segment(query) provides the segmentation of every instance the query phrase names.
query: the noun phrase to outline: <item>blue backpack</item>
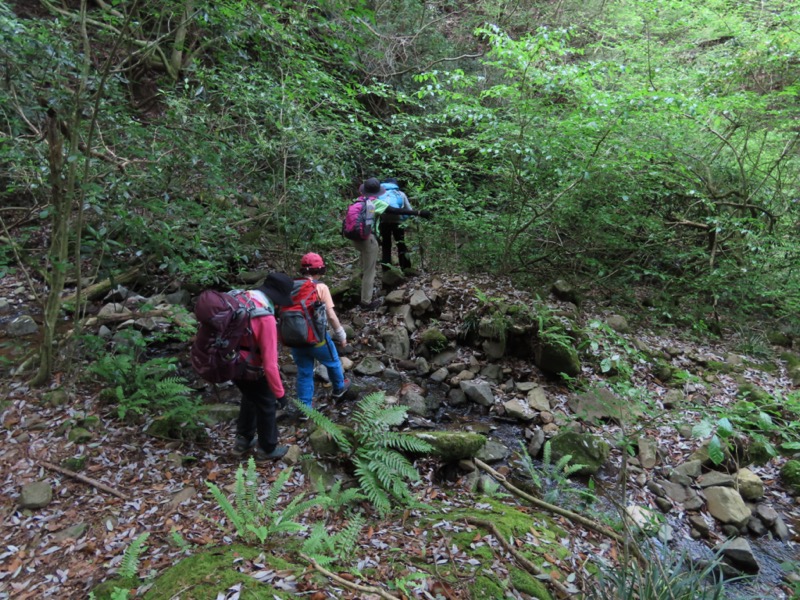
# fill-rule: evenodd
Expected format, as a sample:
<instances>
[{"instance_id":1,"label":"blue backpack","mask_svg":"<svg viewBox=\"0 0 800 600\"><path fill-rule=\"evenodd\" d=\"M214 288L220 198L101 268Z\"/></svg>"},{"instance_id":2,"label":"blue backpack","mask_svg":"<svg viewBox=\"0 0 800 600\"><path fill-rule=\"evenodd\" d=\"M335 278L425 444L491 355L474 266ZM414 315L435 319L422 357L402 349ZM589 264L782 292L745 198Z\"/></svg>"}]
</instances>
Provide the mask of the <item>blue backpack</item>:
<instances>
[{"instance_id":1,"label":"blue backpack","mask_svg":"<svg viewBox=\"0 0 800 600\"><path fill-rule=\"evenodd\" d=\"M401 193L397 184L385 182L381 185L386 189L385 193L380 196L380 199L388 203L390 207L402 209L405 205L403 194ZM398 218L402 221L407 219L409 215L402 215Z\"/></svg>"}]
</instances>

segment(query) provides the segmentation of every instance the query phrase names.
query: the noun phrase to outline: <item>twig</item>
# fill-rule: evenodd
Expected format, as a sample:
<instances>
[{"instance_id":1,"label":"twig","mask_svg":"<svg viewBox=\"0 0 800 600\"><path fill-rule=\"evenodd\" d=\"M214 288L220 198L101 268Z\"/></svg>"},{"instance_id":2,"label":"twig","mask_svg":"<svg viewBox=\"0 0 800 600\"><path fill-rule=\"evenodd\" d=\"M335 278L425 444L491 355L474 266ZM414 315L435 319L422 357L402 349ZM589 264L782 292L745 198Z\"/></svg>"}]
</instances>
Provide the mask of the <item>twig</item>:
<instances>
[{"instance_id":1,"label":"twig","mask_svg":"<svg viewBox=\"0 0 800 600\"><path fill-rule=\"evenodd\" d=\"M77 480L90 485L102 491L106 492L124 500L127 501L128 497L124 494L96 480L45 461L39 461L42 466L49 469L63 474Z\"/></svg>"},{"instance_id":2,"label":"twig","mask_svg":"<svg viewBox=\"0 0 800 600\"><path fill-rule=\"evenodd\" d=\"M471 524L488 530L525 570L537 577L547 574L543 570L520 553L506 540L504 535L500 532L494 523L473 517L466 517L466 521ZM550 577L545 582L552 584L560 598L567 598L573 595L562 583Z\"/></svg>"},{"instance_id":3,"label":"twig","mask_svg":"<svg viewBox=\"0 0 800 600\"><path fill-rule=\"evenodd\" d=\"M627 539L613 531L597 523L578 514L549 503L530 495L511 484L506 478L479 459L473 458L477 466L491 475L506 489L518 497L523 499L539 508L566 518L597 533L615 541L624 547L630 546L630 550L642 564L647 563L638 548L634 545L629 544Z\"/></svg>"},{"instance_id":4,"label":"twig","mask_svg":"<svg viewBox=\"0 0 800 600\"><path fill-rule=\"evenodd\" d=\"M320 565L310 556L301 553L301 557L308 561L318 571L335 582L358 592L376 594L387 600L400 600L400 599L377 587L360 585L349 581L329 571Z\"/></svg>"}]
</instances>

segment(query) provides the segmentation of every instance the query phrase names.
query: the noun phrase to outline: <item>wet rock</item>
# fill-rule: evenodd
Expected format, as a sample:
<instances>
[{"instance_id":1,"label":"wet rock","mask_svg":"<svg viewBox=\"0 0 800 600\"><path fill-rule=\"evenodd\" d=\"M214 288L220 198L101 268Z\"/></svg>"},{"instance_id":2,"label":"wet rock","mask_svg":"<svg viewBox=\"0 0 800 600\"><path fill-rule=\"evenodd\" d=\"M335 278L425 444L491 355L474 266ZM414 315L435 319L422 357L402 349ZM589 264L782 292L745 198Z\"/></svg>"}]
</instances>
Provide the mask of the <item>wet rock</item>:
<instances>
[{"instance_id":1,"label":"wet rock","mask_svg":"<svg viewBox=\"0 0 800 600\"><path fill-rule=\"evenodd\" d=\"M7 327L7 335L10 337L22 337L34 334L38 331L38 326L34 319L28 315L20 315L10 322Z\"/></svg>"},{"instance_id":2,"label":"wet rock","mask_svg":"<svg viewBox=\"0 0 800 600\"><path fill-rule=\"evenodd\" d=\"M444 382L449 375L449 372L445 367L440 368L430 375L430 379L438 383Z\"/></svg>"},{"instance_id":3,"label":"wet rock","mask_svg":"<svg viewBox=\"0 0 800 600\"><path fill-rule=\"evenodd\" d=\"M411 390L401 396L401 404L406 406L409 414L421 416L425 418L431 418L438 408L440 403L432 397L427 398L415 391Z\"/></svg>"},{"instance_id":4,"label":"wet rock","mask_svg":"<svg viewBox=\"0 0 800 600\"><path fill-rule=\"evenodd\" d=\"M720 522L727 524L732 524L738 527L742 527L749 519L751 515L751 511L746 505L738 492L730 487L718 487L710 487L705 490L705 494L709 513Z\"/></svg>"},{"instance_id":5,"label":"wet rock","mask_svg":"<svg viewBox=\"0 0 800 600\"><path fill-rule=\"evenodd\" d=\"M743 468L736 473L735 480L738 490L743 499L747 501L757 501L764 497L764 485L761 479L754 473L747 468Z\"/></svg>"},{"instance_id":6,"label":"wet rock","mask_svg":"<svg viewBox=\"0 0 800 600\"><path fill-rule=\"evenodd\" d=\"M556 462L566 455L571 455L570 465L579 464L583 466L578 473L585 474L595 474L605 463L610 453L610 445L600 438L590 434L571 432L564 432L552 438L551 443L552 460Z\"/></svg>"},{"instance_id":7,"label":"wet rock","mask_svg":"<svg viewBox=\"0 0 800 600\"><path fill-rule=\"evenodd\" d=\"M531 409L541 412L542 411L549 411L551 407L544 389L540 387L536 387L527 392L527 402Z\"/></svg>"},{"instance_id":8,"label":"wet rock","mask_svg":"<svg viewBox=\"0 0 800 600\"><path fill-rule=\"evenodd\" d=\"M744 538L738 537L720 545L716 548L730 563L748 573L754 574L759 572L759 565L748 542Z\"/></svg>"},{"instance_id":9,"label":"wet rock","mask_svg":"<svg viewBox=\"0 0 800 600\"><path fill-rule=\"evenodd\" d=\"M355 368L354 370L356 374L369 376L374 375L379 375L383 372L385 368L382 362L377 358L373 356L365 356L362 360Z\"/></svg>"},{"instance_id":10,"label":"wet rock","mask_svg":"<svg viewBox=\"0 0 800 600\"><path fill-rule=\"evenodd\" d=\"M417 357L415 361L415 367L416 373L420 376L426 376L430 371L430 366L428 362L425 358L421 357Z\"/></svg>"},{"instance_id":11,"label":"wet rock","mask_svg":"<svg viewBox=\"0 0 800 600\"><path fill-rule=\"evenodd\" d=\"M53 490L51 485L45 481L39 481L27 484L22 487L20 497L18 503L21 509L38 509L43 508L51 503L53 496Z\"/></svg>"},{"instance_id":12,"label":"wet rock","mask_svg":"<svg viewBox=\"0 0 800 600\"><path fill-rule=\"evenodd\" d=\"M465 381L461 381L459 385L461 390L462 390L468 399L482 406L492 406L494 403L494 396L490 384L486 382Z\"/></svg>"}]
</instances>

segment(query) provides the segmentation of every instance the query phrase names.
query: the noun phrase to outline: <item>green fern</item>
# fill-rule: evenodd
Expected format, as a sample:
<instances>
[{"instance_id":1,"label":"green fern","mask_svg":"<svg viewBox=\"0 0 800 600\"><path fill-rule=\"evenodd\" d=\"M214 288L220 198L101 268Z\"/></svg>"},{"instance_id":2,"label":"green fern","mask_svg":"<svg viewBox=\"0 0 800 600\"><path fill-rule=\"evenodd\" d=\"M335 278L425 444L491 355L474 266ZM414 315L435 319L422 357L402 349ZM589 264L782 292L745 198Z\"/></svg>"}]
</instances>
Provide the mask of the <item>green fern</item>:
<instances>
[{"instance_id":1,"label":"green fern","mask_svg":"<svg viewBox=\"0 0 800 600\"><path fill-rule=\"evenodd\" d=\"M141 555L146 548L145 543L149 537L150 533L143 533L134 539L125 551L120 565L119 572L120 577L125 578L132 578L136 576L138 572L139 560Z\"/></svg>"},{"instance_id":2,"label":"green fern","mask_svg":"<svg viewBox=\"0 0 800 600\"><path fill-rule=\"evenodd\" d=\"M356 514L346 526L332 535L328 532L328 528L321 522L316 523L307 539L303 542L303 552L312 557L315 561L324 566L329 565L335 562L346 563L354 556L360 534L365 522L363 515Z\"/></svg>"},{"instance_id":3,"label":"green fern","mask_svg":"<svg viewBox=\"0 0 800 600\"><path fill-rule=\"evenodd\" d=\"M553 465L552 460L552 453L550 441L544 443L541 467L537 469L526 449L524 443L520 442L521 450L521 462L536 489L544 493L544 500L553 503L564 502L568 496L576 496L586 500L590 499L591 494L574 487L569 481L569 477L585 468L584 464L569 464L572 459L572 455L566 455L562 457Z\"/></svg>"},{"instance_id":4,"label":"green fern","mask_svg":"<svg viewBox=\"0 0 800 600\"><path fill-rule=\"evenodd\" d=\"M251 456L248 462L246 471L240 464L235 475L234 503L212 482L206 482L212 495L240 537L246 541L264 543L268 537L276 535L301 532L307 529L306 525L299 523L296 519L312 507L321 504L318 500L304 500L304 494L297 495L285 507L278 509L277 504L284 487L292 473L292 469L283 470L268 489L266 498L262 500L258 497L258 476L254 460Z\"/></svg>"},{"instance_id":5,"label":"green fern","mask_svg":"<svg viewBox=\"0 0 800 600\"><path fill-rule=\"evenodd\" d=\"M352 445L340 427L323 414L299 401L294 401L296 407L316 425L332 438L344 453L348 453L352 452Z\"/></svg>"},{"instance_id":6,"label":"green fern","mask_svg":"<svg viewBox=\"0 0 800 600\"><path fill-rule=\"evenodd\" d=\"M325 483L320 479L317 483L318 498L321 502L323 507L327 509L335 512L346 506L359 502L367 498L355 487L342 490L343 480L337 480L333 485L329 491L325 491Z\"/></svg>"}]
</instances>

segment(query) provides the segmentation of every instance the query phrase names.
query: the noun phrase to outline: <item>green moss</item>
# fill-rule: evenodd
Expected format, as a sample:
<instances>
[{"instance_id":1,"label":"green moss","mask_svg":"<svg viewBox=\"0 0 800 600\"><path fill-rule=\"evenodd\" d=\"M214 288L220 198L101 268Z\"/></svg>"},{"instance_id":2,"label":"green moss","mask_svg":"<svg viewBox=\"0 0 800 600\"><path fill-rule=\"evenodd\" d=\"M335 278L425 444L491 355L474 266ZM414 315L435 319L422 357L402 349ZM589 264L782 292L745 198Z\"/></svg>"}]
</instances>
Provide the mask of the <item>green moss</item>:
<instances>
[{"instance_id":1,"label":"green moss","mask_svg":"<svg viewBox=\"0 0 800 600\"><path fill-rule=\"evenodd\" d=\"M533 577L526 571L516 568L512 568L510 572L512 585L518 591L539 600L551 600L551 596L544 584Z\"/></svg>"},{"instance_id":2,"label":"green moss","mask_svg":"<svg viewBox=\"0 0 800 600\"><path fill-rule=\"evenodd\" d=\"M485 445L486 437L480 434L469 432L449 432L445 431L431 432L426 431L411 434L429 444L435 449L430 453L445 462L449 462L474 457L481 448Z\"/></svg>"},{"instance_id":3,"label":"green moss","mask_svg":"<svg viewBox=\"0 0 800 600\"><path fill-rule=\"evenodd\" d=\"M709 361L706 368L706 372L721 373L729 373L733 372L736 368L732 365L724 362L713 361Z\"/></svg>"},{"instance_id":4,"label":"green moss","mask_svg":"<svg viewBox=\"0 0 800 600\"><path fill-rule=\"evenodd\" d=\"M443 350L448 346L448 340L444 334L438 328L430 328L423 333L420 338L421 342L431 351L435 353L441 352Z\"/></svg>"},{"instance_id":5,"label":"green moss","mask_svg":"<svg viewBox=\"0 0 800 600\"><path fill-rule=\"evenodd\" d=\"M800 461L796 460L788 460L781 469L780 475L785 485L793 489L795 493L800 493Z\"/></svg>"},{"instance_id":6,"label":"green moss","mask_svg":"<svg viewBox=\"0 0 800 600\"><path fill-rule=\"evenodd\" d=\"M751 401L760 406L768 405L773 403L773 398L767 391L751 383L744 383L738 387L738 396Z\"/></svg>"},{"instance_id":7,"label":"green moss","mask_svg":"<svg viewBox=\"0 0 800 600\"><path fill-rule=\"evenodd\" d=\"M477 600L501 599L506 597L503 588L493 579L483 576L479 576L475 581L474 585L470 587L470 597Z\"/></svg>"},{"instance_id":8,"label":"green moss","mask_svg":"<svg viewBox=\"0 0 800 600\"><path fill-rule=\"evenodd\" d=\"M78 457L74 457L68 458L62 461L61 466L69 470L77 472L84 469L87 458L86 456L80 456Z\"/></svg>"},{"instance_id":9,"label":"green moss","mask_svg":"<svg viewBox=\"0 0 800 600\"><path fill-rule=\"evenodd\" d=\"M182 560L162 574L144 596L145 600L159 600L165 598L180 597L185 600L213 600L233 585L241 584L240 599L271 598L294 598L291 593L257 581L246 572L240 572L240 559L251 560L261 557L260 561L277 570L291 569L293 565L272 555L267 549L250 547L241 545L214 547Z\"/></svg>"}]
</instances>

